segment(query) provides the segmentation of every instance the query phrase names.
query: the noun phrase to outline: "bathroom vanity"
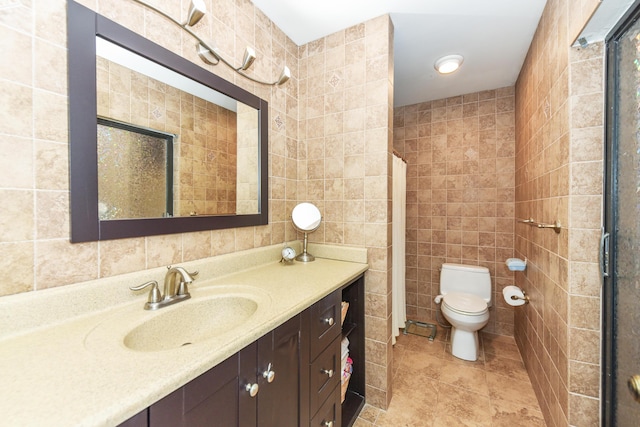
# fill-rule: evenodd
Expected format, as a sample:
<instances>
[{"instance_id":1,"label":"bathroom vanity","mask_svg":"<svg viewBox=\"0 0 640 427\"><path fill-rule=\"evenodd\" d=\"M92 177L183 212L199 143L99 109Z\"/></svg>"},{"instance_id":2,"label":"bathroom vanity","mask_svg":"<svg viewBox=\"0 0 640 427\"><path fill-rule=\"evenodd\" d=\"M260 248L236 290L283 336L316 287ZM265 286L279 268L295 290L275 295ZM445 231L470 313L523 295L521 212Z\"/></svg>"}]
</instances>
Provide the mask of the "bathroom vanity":
<instances>
[{"instance_id":1,"label":"bathroom vanity","mask_svg":"<svg viewBox=\"0 0 640 427\"><path fill-rule=\"evenodd\" d=\"M218 426L268 426L273 425L350 426L364 403L364 274L366 268L366 250L357 248L314 249L317 259L311 263L279 264L280 245L267 247L181 264L190 271L201 270L191 289L192 299L154 312L143 310L146 295L134 294L127 287L149 280L161 280L165 267L29 294L0 298L0 374L4 385L0 393L0 407L4 421L11 425L168 426L204 426L200 420L215 419ZM218 299L240 311L252 307L239 322L213 335L189 333L201 325L215 324L205 317L216 316L216 312L201 314ZM340 344L343 334L349 334L351 357L355 363L345 402L340 404ZM139 337L172 316L174 310L190 322L183 330L177 319L176 325L152 340ZM342 331L340 305L344 299L351 303ZM176 341L175 331L183 331ZM221 305L220 312L228 316Z\"/></svg>"},{"instance_id":2,"label":"bathroom vanity","mask_svg":"<svg viewBox=\"0 0 640 427\"><path fill-rule=\"evenodd\" d=\"M364 295L364 278L362 275L354 281L335 291L213 368L120 425L122 427L169 427L210 425L211 419L219 426L266 427L293 426L328 427L349 426L353 424L364 402L364 374L349 381L348 400L341 404L341 339L348 334L351 342L350 355L355 359L360 373L364 367L364 338L360 331L364 320L362 303ZM351 311L344 332L340 325L341 301L349 301Z\"/></svg>"}]
</instances>

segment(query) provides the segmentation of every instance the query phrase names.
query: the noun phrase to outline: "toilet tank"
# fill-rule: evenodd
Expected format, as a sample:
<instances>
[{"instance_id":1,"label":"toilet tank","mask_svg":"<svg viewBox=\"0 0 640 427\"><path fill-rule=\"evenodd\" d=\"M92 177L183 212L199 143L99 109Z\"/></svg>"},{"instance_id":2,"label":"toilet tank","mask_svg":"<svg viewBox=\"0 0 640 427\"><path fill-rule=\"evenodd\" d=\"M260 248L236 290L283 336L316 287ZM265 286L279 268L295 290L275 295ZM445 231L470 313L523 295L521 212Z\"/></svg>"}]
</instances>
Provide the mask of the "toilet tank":
<instances>
[{"instance_id":1,"label":"toilet tank","mask_svg":"<svg viewBox=\"0 0 640 427\"><path fill-rule=\"evenodd\" d=\"M474 294L484 299L491 306L491 279L489 271L487 267L458 264L444 263L441 268L440 281L440 291L442 295L452 292L460 292Z\"/></svg>"}]
</instances>

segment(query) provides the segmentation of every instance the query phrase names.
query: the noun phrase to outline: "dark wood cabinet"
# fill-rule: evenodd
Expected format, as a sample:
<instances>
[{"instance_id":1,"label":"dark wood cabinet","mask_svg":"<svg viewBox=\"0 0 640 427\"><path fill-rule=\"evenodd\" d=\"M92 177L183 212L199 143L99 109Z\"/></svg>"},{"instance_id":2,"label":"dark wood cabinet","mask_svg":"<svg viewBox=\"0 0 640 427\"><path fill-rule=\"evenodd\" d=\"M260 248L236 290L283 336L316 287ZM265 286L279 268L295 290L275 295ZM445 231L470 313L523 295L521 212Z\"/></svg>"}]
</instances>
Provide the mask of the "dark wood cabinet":
<instances>
[{"instance_id":1,"label":"dark wood cabinet","mask_svg":"<svg viewBox=\"0 0 640 427\"><path fill-rule=\"evenodd\" d=\"M364 314L364 279L362 275L356 280L332 293L216 366L125 422L119 427L270 427L274 426L349 427L354 423L365 401ZM345 401L341 405L341 341L345 336L350 339L349 354L353 361L354 370L349 383ZM341 300L350 303L345 321L341 326Z\"/></svg>"},{"instance_id":2,"label":"dark wood cabinet","mask_svg":"<svg viewBox=\"0 0 640 427\"><path fill-rule=\"evenodd\" d=\"M297 425L299 417L299 380L300 372L299 351L300 316L298 315L218 365L156 403L149 408L149 427L183 427L210 426L230 427L234 426L251 427L258 426L263 427Z\"/></svg>"},{"instance_id":3,"label":"dark wood cabinet","mask_svg":"<svg viewBox=\"0 0 640 427\"><path fill-rule=\"evenodd\" d=\"M254 343L226 360L151 406L149 410L149 426L154 427L220 426L240 426L241 415L246 417L242 425L255 426L255 421L251 424L246 422L251 420L251 408L256 406L251 402L241 411L240 406L244 401L240 395L249 393L241 389L243 376L241 359L245 358L245 365L253 360L255 365L244 374L249 378L254 371L255 367L256 344Z\"/></svg>"}]
</instances>

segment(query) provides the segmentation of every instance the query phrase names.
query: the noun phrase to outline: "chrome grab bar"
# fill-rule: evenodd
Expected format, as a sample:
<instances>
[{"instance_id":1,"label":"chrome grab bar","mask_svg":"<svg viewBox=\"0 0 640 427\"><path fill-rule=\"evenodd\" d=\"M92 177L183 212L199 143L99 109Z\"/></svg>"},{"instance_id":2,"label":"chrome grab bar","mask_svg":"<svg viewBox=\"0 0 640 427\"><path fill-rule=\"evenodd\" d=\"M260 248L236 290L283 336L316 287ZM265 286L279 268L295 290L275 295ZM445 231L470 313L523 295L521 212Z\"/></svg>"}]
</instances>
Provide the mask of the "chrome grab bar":
<instances>
[{"instance_id":1,"label":"chrome grab bar","mask_svg":"<svg viewBox=\"0 0 640 427\"><path fill-rule=\"evenodd\" d=\"M544 228L548 228L553 229L556 233L560 233L560 232L562 228L561 223L557 220L553 223L540 223L536 222L533 218L530 218L526 219L517 219L517 222L527 224L531 226L532 226L543 229Z\"/></svg>"}]
</instances>

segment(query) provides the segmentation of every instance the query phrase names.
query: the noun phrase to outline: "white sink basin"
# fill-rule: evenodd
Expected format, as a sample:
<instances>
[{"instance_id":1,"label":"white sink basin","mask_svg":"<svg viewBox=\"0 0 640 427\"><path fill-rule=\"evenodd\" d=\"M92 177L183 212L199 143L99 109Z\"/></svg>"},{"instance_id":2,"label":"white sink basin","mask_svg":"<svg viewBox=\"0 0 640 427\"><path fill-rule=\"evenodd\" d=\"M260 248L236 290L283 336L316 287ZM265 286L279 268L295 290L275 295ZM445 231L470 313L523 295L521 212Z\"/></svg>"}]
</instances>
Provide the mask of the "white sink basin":
<instances>
[{"instance_id":1,"label":"white sink basin","mask_svg":"<svg viewBox=\"0 0 640 427\"><path fill-rule=\"evenodd\" d=\"M115 344L137 352L153 352L177 349L216 339L228 339L249 320L263 311L271 302L270 296L262 289L244 286L213 286L209 289L205 288L193 291L191 299L154 311L144 310L142 304L130 306L106 320L88 334L85 340L85 347L103 352Z\"/></svg>"}]
</instances>

